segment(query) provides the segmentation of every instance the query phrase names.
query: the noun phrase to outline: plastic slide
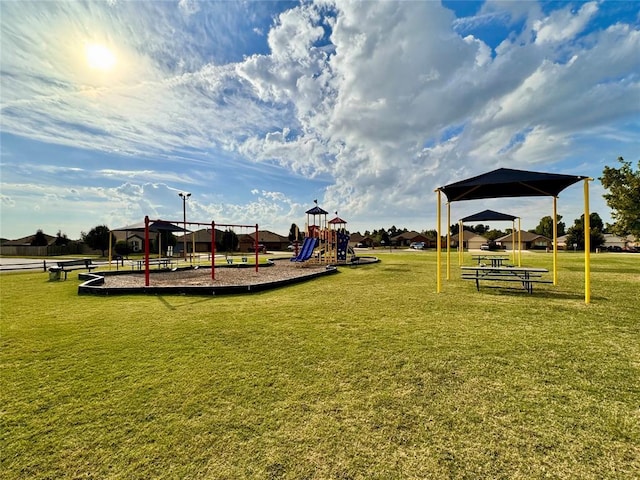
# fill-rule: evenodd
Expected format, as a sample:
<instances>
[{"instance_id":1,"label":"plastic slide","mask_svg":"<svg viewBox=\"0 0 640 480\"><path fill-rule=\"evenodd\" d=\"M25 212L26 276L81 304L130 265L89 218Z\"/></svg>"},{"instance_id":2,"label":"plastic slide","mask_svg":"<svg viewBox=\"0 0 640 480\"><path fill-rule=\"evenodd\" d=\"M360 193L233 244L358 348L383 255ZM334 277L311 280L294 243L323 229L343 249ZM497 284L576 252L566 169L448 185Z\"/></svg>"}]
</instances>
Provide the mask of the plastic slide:
<instances>
[{"instance_id":1,"label":"plastic slide","mask_svg":"<svg viewBox=\"0 0 640 480\"><path fill-rule=\"evenodd\" d=\"M317 240L316 238L307 237L304 241L300 252L297 257L292 258L291 261L300 262L306 261L312 256L314 248L315 248Z\"/></svg>"}]
</instances>

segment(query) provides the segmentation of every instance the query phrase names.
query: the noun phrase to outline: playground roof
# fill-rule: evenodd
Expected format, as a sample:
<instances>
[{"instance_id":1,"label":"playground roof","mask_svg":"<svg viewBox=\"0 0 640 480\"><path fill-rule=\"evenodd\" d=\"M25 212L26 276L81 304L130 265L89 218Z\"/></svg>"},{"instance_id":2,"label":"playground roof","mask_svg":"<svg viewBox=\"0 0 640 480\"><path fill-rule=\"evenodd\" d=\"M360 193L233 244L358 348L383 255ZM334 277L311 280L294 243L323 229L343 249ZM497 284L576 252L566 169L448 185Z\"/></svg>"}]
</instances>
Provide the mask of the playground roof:
<instances>
[{"instance_id":1,"label":"playground roof","mask_svg":"<svg viewBox=\"0 0 640 480\"><path fill-rule=\"evenodd\" d=\"M347 222L339 217L335 217L335 218L329 221L328 223L331 224L346 224Z\"/></svg>"},{"instance_id":2,"label":"playground roof","mask_svg":"<svg viewBox=\"0 0 640 480\"><path fill-rule=\"evenodd\" d=\"M437 188L444 193L450 202L465 200L470 200L490 198L533 196L556 196L567 187L589 177L581 176L547 173L502 168L474 177Z\"/></svg>"},{"instance_id":3,"label":"playground roof","mask_svg":"<svg viewBox=\"0 0 640 480\"><path fill-rule=\"evenodd\" d=\"M512 221L519 217L514 216L498 212L491 210L485 210L469 216L468 216L459 220L463 222L486 221Z\"/></svg>"},{"instance_id":4,"label":"playground roof","mask_svg":"<svg viewBox=\"0 0 640 480\"><path fill-rule=\"evenodd\" d=\"M166 231L177 232L190 232L182 227L166 221L153 221L149 223L149 231L152 232ZM115 229L111 229L111 231L141 232L145 232L145 223L143 222L134 224Z\"/></svg>"},{"instance_id":5,"label":"playground roof","mask_svg":"<svg viewBox=\"0 0 640 480\"><path fill-rule=\"evenodd\" d=\"M306 214L317 215L325 215L329 213L316 205L316 206L309 210L305 212Z\"/></svg>"}]
</instances>

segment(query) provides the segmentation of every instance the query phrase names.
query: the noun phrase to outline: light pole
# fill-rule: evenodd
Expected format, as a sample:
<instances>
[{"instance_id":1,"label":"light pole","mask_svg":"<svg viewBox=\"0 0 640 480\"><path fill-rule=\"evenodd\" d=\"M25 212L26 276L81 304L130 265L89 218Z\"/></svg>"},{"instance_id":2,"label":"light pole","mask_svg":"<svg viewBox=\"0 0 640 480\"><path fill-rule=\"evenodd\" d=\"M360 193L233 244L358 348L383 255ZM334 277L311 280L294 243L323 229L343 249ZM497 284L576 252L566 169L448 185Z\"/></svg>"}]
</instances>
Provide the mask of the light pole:
<instances>
[{"instance_id":1,"label":"light pole","mask_svg":"<svg viewBox=\"0 0 640 480\"><path fill-rule=\"evenodd\" d=\"M182 198L183 204L183 219L184 223L183 236L183 257L186 262L187 257L186 228L186 201L191 195L191 193L185 193L181 192L177 194Z\"/></svg>"}]
</instances>

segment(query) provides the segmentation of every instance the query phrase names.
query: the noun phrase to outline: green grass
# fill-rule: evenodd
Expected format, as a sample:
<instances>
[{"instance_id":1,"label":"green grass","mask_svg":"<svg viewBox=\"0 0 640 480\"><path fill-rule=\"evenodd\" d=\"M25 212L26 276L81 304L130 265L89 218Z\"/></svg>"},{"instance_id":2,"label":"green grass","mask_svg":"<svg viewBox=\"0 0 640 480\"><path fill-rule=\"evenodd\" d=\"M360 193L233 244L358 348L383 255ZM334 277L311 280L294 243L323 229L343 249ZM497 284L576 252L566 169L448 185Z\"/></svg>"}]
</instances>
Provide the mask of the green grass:
<instances>
[{"instance_id":1,"label":"green grass","mask_svg":"<svg viewBox=\"0 0 640 480\"><path fill-rule=\"evenodd\" d=\"M640 255L593 255L591 305L584 305L582 257L568 253L560 255L559 286L537 285L532 296L515 289L482 288L478 293L473 282L462 281L456 264L440 295L435 294L435 255L431 252L395 253L380 254L380 265L341 269L340 274L257 295L221 297L155 296L108 297L76 296L78 281L49 282L47 273L0 274L1 325L0 452L2 478L122 478L301 479L522 478L633 479L640 475ZM551 267L551 255L531 254L523 258L524 265Z\"/></svg>"}]
</instances>

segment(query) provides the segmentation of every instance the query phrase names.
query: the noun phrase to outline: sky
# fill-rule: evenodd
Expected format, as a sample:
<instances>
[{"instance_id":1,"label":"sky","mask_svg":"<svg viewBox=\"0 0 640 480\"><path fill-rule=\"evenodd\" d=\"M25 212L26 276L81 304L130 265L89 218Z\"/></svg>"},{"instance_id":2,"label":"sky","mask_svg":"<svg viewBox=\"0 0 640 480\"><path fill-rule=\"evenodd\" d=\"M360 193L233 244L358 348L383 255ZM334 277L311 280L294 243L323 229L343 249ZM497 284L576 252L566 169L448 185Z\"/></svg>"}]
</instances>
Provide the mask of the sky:
<instances>
[{"instance_id":1,"label":"sky","mask_svg":"<svg viewBox=\"0 0 640 480\"><path fill-rule=\"evenodd\" d=\"M315 201L333 216L336 211L352 232L392 227L425 230L436 228L436 188L499 168L508 168L590 176L590 210L611 222L599 178L605 165L616 166L619 155L635 163L640 157L640 3L633 1L554 2L514 1L302 1L22 1L1 0L0 5L0 237L14 239L43 231L54 236L59 231L75 240L98 224L116 228L150 219L182 220L184 207L188 221L247 224L286 235L292 222L302 227ZM543 216L552 214L551 197L452 202L452 221L488 208L521 217L523 229L534 228ZM558 199L558 212L568 226L584 212L582 183L563 190ZM184 206L180 192L192 193Z\"/></svg>"}]
</instances>

